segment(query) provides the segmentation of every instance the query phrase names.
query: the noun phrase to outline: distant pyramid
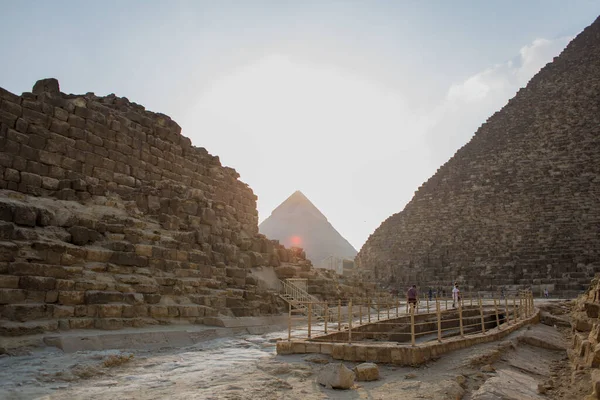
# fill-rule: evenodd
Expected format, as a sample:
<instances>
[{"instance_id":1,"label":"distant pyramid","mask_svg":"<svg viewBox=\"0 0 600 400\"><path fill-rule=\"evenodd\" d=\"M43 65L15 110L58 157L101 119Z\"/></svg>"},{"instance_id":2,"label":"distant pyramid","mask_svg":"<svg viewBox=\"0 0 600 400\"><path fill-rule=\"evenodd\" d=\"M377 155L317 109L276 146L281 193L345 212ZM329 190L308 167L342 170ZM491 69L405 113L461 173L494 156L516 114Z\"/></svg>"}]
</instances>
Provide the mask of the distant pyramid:
<instances>
[{"instance_id":1,"label":"distant pyramid","mask_svg":"<svg viewBox=\"0 0 600 400\"><path fill-rule=\"evenodd\" d=\"M308 258L317 266L323 264L324 260L332 256L337 258L353 260L357 252L349 242L337 232L327 219L302 192L296 191L275 209L268 218L259 225L259 231L271 239L276 239L287 247L300 247L304 249Z\"/></svg>"}]
</instances>

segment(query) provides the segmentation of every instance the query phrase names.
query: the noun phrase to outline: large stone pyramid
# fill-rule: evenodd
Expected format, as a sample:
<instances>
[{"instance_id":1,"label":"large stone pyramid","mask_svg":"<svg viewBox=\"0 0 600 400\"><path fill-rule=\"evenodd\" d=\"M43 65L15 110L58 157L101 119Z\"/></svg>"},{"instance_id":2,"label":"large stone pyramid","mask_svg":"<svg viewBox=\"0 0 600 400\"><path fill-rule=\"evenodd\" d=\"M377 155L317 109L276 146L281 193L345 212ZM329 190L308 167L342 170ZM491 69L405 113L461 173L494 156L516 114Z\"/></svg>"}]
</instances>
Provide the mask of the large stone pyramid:
<instances>
[{"instance_id":1,"label":"large stone pyramid","mask_svg":"<svg viewBox=\"0 0 600 400\"><path fill-rule=\"evenodd\" d=\"M300 247L304 249L308 258L317 266L325 266L331 263L332 258L353 260L357 252L349 242L340 235L319 210L302 192L296 191L275 209L268 218L259 225L259 231L269 238L278 240L283 244L290 246Z\"/></svg>"},{"instance_id":2,"label":"large stone pyramid","mask_svg":"<svg viewBox=\"0 0 600 400\"><path fill-rule=\"evenodd\" d=\"M480 127L473 138L420 187L404 210L390 217L372 234L359 253L356 263L363 269L370 270L381 283L402 285L413 282L423 286L448 286L455 280L461 281L469 290L496 290L530 286L535 292L548 288L551 293L571 295L584 289L595 272L600 272L600 18L569 43L560 56L546 66L500 111L496 113Z\"/></svg>"}]
</instances>

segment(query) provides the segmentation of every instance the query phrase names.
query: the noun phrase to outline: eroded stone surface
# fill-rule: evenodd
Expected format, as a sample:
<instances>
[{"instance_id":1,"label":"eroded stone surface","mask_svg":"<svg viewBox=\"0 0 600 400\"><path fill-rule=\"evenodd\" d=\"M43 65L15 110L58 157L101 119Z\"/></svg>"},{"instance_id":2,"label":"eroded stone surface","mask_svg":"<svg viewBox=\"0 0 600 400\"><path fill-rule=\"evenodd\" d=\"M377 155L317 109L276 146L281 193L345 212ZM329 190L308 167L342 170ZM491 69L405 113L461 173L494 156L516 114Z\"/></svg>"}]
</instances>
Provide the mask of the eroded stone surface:
<instances>
[{"instance_id":1,"label":"eroded stone surface","mask_svg":"<svg viewBox=\"0 0 600 400\"><path fill-rule=\"evenodd\" d=\"M146 111L144 107L117 96L73 95L61 93L56 79L45 79L36 83L32 91L19 96L0 88L0 335L19 335L49 329L116 329L154 324L199 323L216 316L245 317L279 313L286 305L278 297L278 279L293 277L311 279L311 292L335 294L340 286L345 296L360 294L369 286L359 282L354 288L338 281L334 274L317 272L300 249L288 249L258 233L257 197L234 169L222 166L219 159L203 148L193 146L176 122L163 114Z\"/></svg>"}]
</instances>

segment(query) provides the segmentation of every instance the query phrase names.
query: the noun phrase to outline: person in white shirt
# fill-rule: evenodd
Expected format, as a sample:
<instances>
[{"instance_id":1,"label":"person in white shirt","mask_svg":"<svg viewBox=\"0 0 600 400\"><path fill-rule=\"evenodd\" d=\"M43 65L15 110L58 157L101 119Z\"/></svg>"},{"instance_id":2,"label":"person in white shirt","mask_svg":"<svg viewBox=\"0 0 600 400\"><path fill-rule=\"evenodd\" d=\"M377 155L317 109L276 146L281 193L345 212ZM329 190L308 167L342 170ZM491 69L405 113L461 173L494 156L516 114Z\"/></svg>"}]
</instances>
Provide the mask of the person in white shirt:
<instances>
[{"instance_id":1,"label":"person in white shirt","mask_svg":"<svg viewBox=\"0 0 600 400\"><path fill-rule=\"evenodd\" d=\"M453 308L455 308L460 301L460 291L458 287L458 283L455 283L453 290L452 288L453 304Z\"/></svg>"}]
</instances>

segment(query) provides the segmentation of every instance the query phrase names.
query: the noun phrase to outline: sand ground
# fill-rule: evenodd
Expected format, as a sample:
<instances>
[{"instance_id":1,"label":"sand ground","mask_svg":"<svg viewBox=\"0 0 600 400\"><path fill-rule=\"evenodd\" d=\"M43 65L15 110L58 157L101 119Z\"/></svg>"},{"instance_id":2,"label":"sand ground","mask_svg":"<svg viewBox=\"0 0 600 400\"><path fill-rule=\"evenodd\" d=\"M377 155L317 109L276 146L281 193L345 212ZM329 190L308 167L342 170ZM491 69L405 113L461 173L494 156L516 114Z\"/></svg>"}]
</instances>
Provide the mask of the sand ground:
<instances>
[{"instance_id":1,"label":"sand ground","mask_svg":"<svg viewBox=\"0 0 600 400\"><path fill-rule=\"evenodd\" d=\"M357 382L352 389L343 391L326 388L315 382L321 369L336 361L321 355L278 356L275 352L275 341L286 336L287 332L275 332L262 335L242 335L211 340L187 347L128 351L112 350L65 353L54 347L24 349L0 357L0 399L261 399L473 399L566 399L574 393L568 389L572 371L565 369L567 353L563 350L551 350L532 345L527 337L541 338L542 342L564 345L565 333L554 327L539 324L513 333L501 342L483 344L448 354L436 360L415 368L379 364L381 379L373 382ZM350 369L357 364L344 362Z\"/></svg>"}]
</instances>

